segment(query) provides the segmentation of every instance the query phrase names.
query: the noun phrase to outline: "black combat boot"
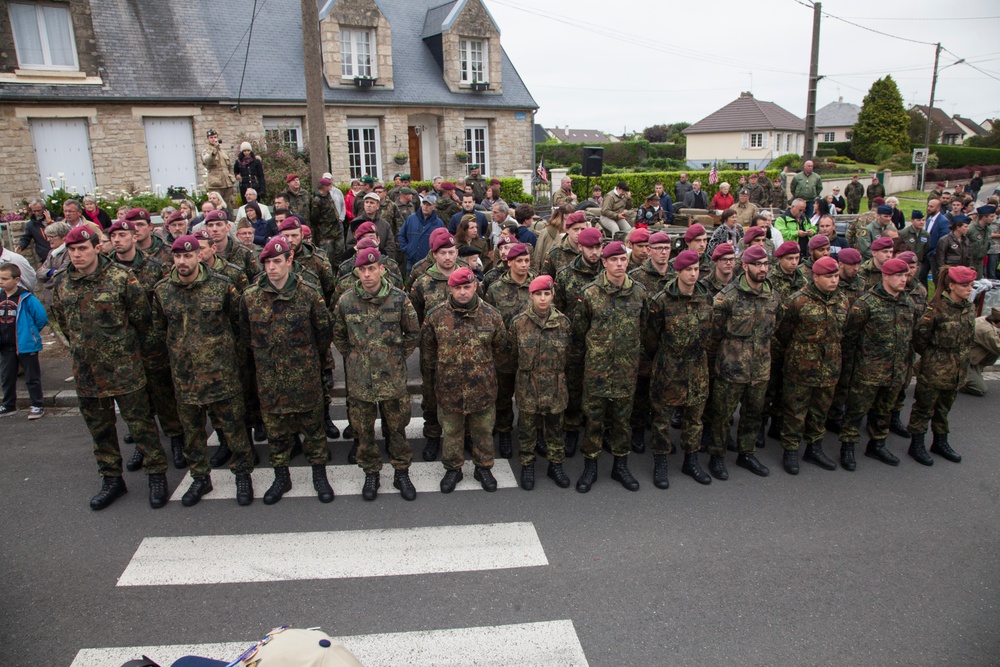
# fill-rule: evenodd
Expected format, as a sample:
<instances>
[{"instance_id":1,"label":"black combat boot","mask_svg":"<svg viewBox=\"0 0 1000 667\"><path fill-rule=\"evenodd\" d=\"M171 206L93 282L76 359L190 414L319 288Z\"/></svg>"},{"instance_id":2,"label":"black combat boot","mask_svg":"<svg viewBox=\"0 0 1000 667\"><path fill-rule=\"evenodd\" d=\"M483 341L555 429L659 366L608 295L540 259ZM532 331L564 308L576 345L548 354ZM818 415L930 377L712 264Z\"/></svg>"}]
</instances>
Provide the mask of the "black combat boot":
<instances>
[{"instance_id":1,"label":"black combat boot","mask_svg":"<svg viewBox=\"0 0 1000 667\"><path fill-rule=\"evenodd\" d=\"M890 466L899 466L899 459L889 451L885 445L885 440L876 440L870 439L866 447L865 456L876 459Z\"/></svg>"},{"instance_id":2,"label":"black combat boot","mask_svg":"<svg viewBox=\"0 0 1000 667\"><path fill-rule=\"evenodd\" d=\"M123 442L126 444L135 444L134 438L130 432L126 432L126 433L123 437Z\"/></svg>"},{"instance_id":3,"label":"black combat boot","mask_svg":"<svg viewBox=\"0 0 1000 667\"><path fill-rule=\"evenodd\" d=\"M682 409L679 407L675 407L670 423L670 427L677 430L681 429L682 415Z\"/></svg>"},{"instance_id":4,"label":"black combat boot","mask_svg":"<svg viewBox=\"0 0 1000 667\"><path fill-rule=\"evenodd\" d=\"M125 465L126 470L133 472L140 470L142 467L144 459L143 455L136 446L131 456Z\"/></svg>"},{"instance_id":5,"label":"black combat boot","mask_svg":"<svg viewBox=\"0 0 1000 667\"><path fill-rule=\"evenodd\" d=\"M343 439L355 439L355 432L352 426L348 423L343 432L342 436L338 435L337 437L343 437Z\"/></svg>"},{"instance_id":6,"label":"black combat boot","mask_svg":"<svg viewBox=\"0 0 1000 667\"><path fill-rule=\"evenodd\" d=\"M535 453L537 457L543 458L547 458L548 454L543 430L539 429L536 434Z\"/></svg>"},{"instance_id":7,"label":"black combat boot","mask_svg":"<svg viewBox=\"0 0 1000 667\"><path fill-rule=\"evenodd\" d=\"M642 427L632 427L631 432L631 447L633 451L638 454L641 454L645 452L645 429Z\"/></svg>"},{"instance_id":8,"label":"black combat boot","mask_svg":"<svg viewBox=\"0 0 1000 667\"><path fill-rule=\"evenodd\" d=\"M765 477L769 475L769 469L759 461L753 453L740 453L737 458L737 465L746 469L758 476Z\"/></svg>"},{"instance_id":9,"label":"black combat boot","mask_svg":"<svg viewBox=\"0 0 1000 667\"><path fill-rule=\"evenodd\" d=\"M723 456L711 455L709 463L709 471L712 477L721 481L728 480L729 477Z\"/></svg>"},{"instance_id":10,"label":"black combat boot","mask_svg":"<svg viewBox=\"0 0 1000 667\"><path fill-rule=\"evenodd\" d=\"M620 482L623 487L630 491L638 491L639 487L639 483L633 476L628 468L628 459L626 455L619 457L615 457L611 475L612 479Z\"/></svg>"},{"instance_id":11,"label":"black combat boot","mask_svg":"<svg viewBox=\"0 0 1000 667\"><path fill-rule=\"evenodd\" d=\"M765 433L766 435L767 422L766 417L762 422L757 435L755 445L757 449L763 449L766 445L766 440Z\"/></svg>"},{"instance_id":12,"label":"black combat boot","mask_svg":"<svg viewBox=\"0 0 1000 667\"><path fill-rule=\"evenodd\" d=\"M373 473L366 473L364 484L362 490L362 496L364 500L371 501L376 499L378 490L380 486L380 473L375 472Z\"/></svg>"},{"instance_id":13,"label":"black combat boot","mask_svg":"<svg viewBox=\"0 0 1000 667\"><path fill-rule=\"evenodd\" d=\"M708 428L703 428L703 430L700 442L700 446L698 450L699 453L707 453L709 450L709 448L713 441L713 438Z\"/></svg>"},{"instance_id":14,"label":"black combat boot","mask_svg":"<svg viewBox=\"0 0 1000 667\"><path fill-rule=\"evenodd\" d=\"M247 506L253 503L254 494L251 476L249 473L237 473L235 476L236 490L236 498L239 506Z\"/></svg>"},{"instance_id":15,"label":"black combat boot","mask_svg":"<svg viewBox=\"0 0 1000 667\"><path fill-rule=\"evenodd\" d=\"M685 452L682 468L682 473L690 476L700 484L707 485L711 483L711 476L702 469L699 461L698 452Z\"/></svg>"},{"instance_id":16,"label":"black combat boot","mask_svg":"<svg viewBox=\"0 0 1000 667\"><path fill-rule=\"evenodd\" d=\"M783 467L786 472L791 475L797 475L800 471L797 450L784 450L782 462Z\"/></svg>"},{"instance_id":17,"label":"black combat boot","mask_svg":"<svg viewBox=\"0 0 1000 667\"><path fill-rule=\"evenodd\" d=\"M184 453L184 440L183 436L170 436L170 443L174 467L177 469L184 469L187 467L187 463Z\"/></svg>"},{"instance_id":18,"label":"black combat boot","mask_svg":"<svg viewBox=\"0 0 1000 667\"><path fill-rule=\"evenodd\" d=\"M901 421L899 411L892 411L891 416L889 430L893 433L905 438L909 438L911 435L907 428Z\"/></svg>"},{"instance_id":19,"label":"black combat boot","mask_svg":"<svg viewBox=\"0 0 1000 667\"><path fill-rule=\"evenodd\" d=\"M167 504L169 497L166 477L164 473L156 473L148 475L149 493L149 501L151 508L158 509L163 507Z\"/></svg>"},{"instance_id":20,"label":"black combat boot","mask_svg":"<svg viewBox=\"0 0 1000 667\"><path fill-rule=\"evenodd\" d=\"M359 440L353 440L351 449L349 451L347 459L349 464L356 465L357 461L357 454L359 447Z\"/></svg>"},{"instance_id":21,"label":"black combat boot","mask_svg":"<svg viewBox=\"0 0 1000 667\"><path fill-rule=\"evenodd\" d=\"M571 482L564 470L561 463L549 463L547 471L547 476L553 480L560 488L566 488L570 486Z\"/></svg>"},{"instance_id":22,"label":"black combat boot","mask_svg":"<svg viewBox=\"0 0 1000 667\"><path fill-rule=\"evenodd\" d=\"M532 490L534 487L534 465L532 464L522 465L520 477L520 485L523 490Z\"/></svg>"},{"instance_id":23,"label":"black combat boot","mask_svg":"<svg viewBox=\"0 0 1000 667\"><path fill-rule=\"evenodd\" d=\"M263 422L259 422L253 426L253 442L261 443L267 441L267 433L266 428Z\"/></svg>"},{"instance_id":24,"label":"black combat boot","mask_svg":"<svg viewBox=\"0 0 1000 667\"><path fill-rule=\"evenodd\" d=\"M498 454L500 458L510 459L512 456L512 441L510 432L500 432L498 435Z\"/></svg>"},{"instance_id":25,"label":"black combat boot","mask_svg":"<svg viewBox=\"0 0 1000 667\"><path fill-rule=\"evenodd\" d=\"M328 407L324 412L324 417L326 436L328 439L335 440L340 438L341 434L339 429L333 422L329 414Z\"/></svg>"},{"instance_id":26,"label":"black combat boot","mask_svg":"<svg viewBox=\"0 0 1000 667\"><path fill-rule=\"evenodd\" d=\"M317 492L317 496L321 503L331 503L334 499L334 492L328 481L325 464L314 464L312 467L312 474L314 490ZM285 467L286 475L289 473ZM289 490L291 485L289 480Z\"/></svg>"},{"instance_id":27,"label":"black combat boot","mask_svg":"<svg viewBox=\"0 0 1000 667\"><path fill-rule=\"evenodd\" d=\"M564 435L564 451L566 459L574 457L577 450L578 441L579 437L579 433L575 431L567 431Z\"/></svg>"},{"instance_id":28,"label":"black combat boot","mask_svg":"<svg viewBox=\"0 0 1000 667\"><path fill-rule=\"evenodd\" d=\"M581 493L587 493L596 481L598 475L597 458L584 457L584 469L576 485L576 490Z\"/></svg>"},{"instance_id":29,"label":"black combat boot","mask_svg":"<svg viewBox=\"0 0 1000 667\"><path fill-rule=\"evenodd\" d=\"M396 470L394 474L393 487L400 491L400 495L404 500L411 501L415 500L417 494L408 474L408 470Z\"/></svg>"},{"instance_id":30,"label":"black combat boot","mask_svg":"<svg viewBox=\"0 0 1000 667\"><path fill-rule=\"evenodd\" d=\"M284 494L291 490L292 486L288 466L281 466L274 468L275 478L271 486L265 493L263 497L263 501L265 505L271 505L279 502Z\"/></svg>"},{"instance_id":31,"label":"black combat boot","mask_svg":"<svg viewBox=\"0 0 1000 667\"><path fill-rule=\"evenodd\" d=\"M212 468L219 468L223 466L229 461L232 456L232 453L228 445L228 443L224 435L221 431L216 431L219 443L219 445L215 453L210 459L209 463Z\"/></svg>"},{"instance_id":32,"label":"black combat boot","mask_svg":"<svg viewBox=\"0 0 1000 667\"><path fill-rule=\"evenodd\" d=\"M452 493L455 489L457 484L462 480L464 476L461 469L456 469L454 470L447 470L440 484L441 492L445 494Z\"/></svg>"},{"instance_id":33,"label":"black combat boot","mask_svg":"<svg viewBox=\"0 0 1000 667\"><path fill-rule=\"evenodd\" d=\"M182 497L182 505L189 507L196 505L204 495L208 494L214 489L211 480L210 475L206 475L202 477L195 477L192 482L189 488Z\"/></svg>"},{"instance_id":34,"label":"black combat boot","mask_svg":"<svg viewBox=\"0 0 1000 667\"><path fill-rule=\"evenodd\" d=\"M127 487L122 477L112 477L108 476L102 478L102 488L90 501L90 507L94 510L102 510L109 506L118 498L127 493Z\"/></svg>"},{"instance_id":35,"label":"black combat boot","mask_svg":"<svg viewBox=\"0 0 1000 667\"><path fill-rule=\"evenodd\" d=\"M432 437L428 436L426 439L426 444L422 454L423 461L433 461L437 458L441 444L441 437Z\"/></svg>"},{"instance_id":36,"label":"black combat boot","mask_svg":"<svg viewBox=\"0 0 1000 667\"><path fill-rule=\"evenodd\" d=\"M662 453L654 453L654 461L653 482L655 487L661 489L665 489L669 488L668 471L668 462L667 455Z\"/></svg>"},{"instance_id":37,"label":"black combat boot","mask_svg":"<svg viewBox=\"0 0 1000 667\"><path fill-rule=\"evenodd\" d=\"M957 463L961 462L962 458L959 454L952 449L948 441L948 434L934 434L930 451L952 462Z\"/></svg>"},{"instance_id":38,"label":"black combat boot","mask_svg":"<svg viewBox=\"0 0 1000 667\"><path fill-rule=\"evenodd\" d=\"M767 433L768 437L778 440L780 440L781 429L783 420L782 417L771 417L770 426Z\"/></svg>"},{"instance_id":39,"label":"black combat boot","mask_svg":"<svg viewBox=\"0 0 1000 667\"><path fill-rule=\"evenodd\" d=\"M846 443L842 442L841 445L840 461L841 465L845 470L852 471L856 470L855 447L854 443Z\"/></svg>"},{"instance_id":40,"label":"black combat boot","mask_svg":"<svg viewBox=\"0 0 1000 667\"><path fill-rule=\"evenodd\" d=\"M919 463L926 466L933 466L934 460L926 450L925 443L925 433L916 434L915 432L911 436L911 443L908 450L908 455Z\"/></svg>"},{"instance_id":41,"label":"black combat boot","mask_svg":"<svg viewBox=\"0 0 1000 667\"><path fill-rule=\"evenodd\" d=\"M823 450L821 440L808 445L802 459L805 461L810 462L826 470L834 471L837 467L836 463L827 456Z\"/></svg>"},{"instance_id":42,"label":"black combat boot","mask_svg":"<svg viewBox=\"0 0 1000 667\"><path fill-rule=\"evenodd\" d=\"M828 418L825 423L826 430L836 434L840 433L842 429L842 419Z\"/></svg>"},{"instance_id":43,"label":"black combat boot","mask_svg":"<svg viewBox=\"0 0 1000 667\"><path fill-rule=\"evenodd\" d=\"M483 489L488 492L492 492L496 491L497 483L489 468L485 468L475 467L474 478L481 483Z\"/></svg>"}]
</instances>

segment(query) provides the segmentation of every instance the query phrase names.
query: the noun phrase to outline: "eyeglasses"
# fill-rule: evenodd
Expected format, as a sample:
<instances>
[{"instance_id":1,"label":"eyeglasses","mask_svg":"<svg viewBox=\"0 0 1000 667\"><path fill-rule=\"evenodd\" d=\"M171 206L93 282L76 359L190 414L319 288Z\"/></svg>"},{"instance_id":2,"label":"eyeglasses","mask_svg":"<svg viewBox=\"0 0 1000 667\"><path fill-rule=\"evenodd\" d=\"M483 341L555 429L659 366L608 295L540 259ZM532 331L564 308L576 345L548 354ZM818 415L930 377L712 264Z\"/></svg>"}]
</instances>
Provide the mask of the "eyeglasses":
<instances>
[{"instance_id":1,"label":"eyeglasses","mask_svg":"<svg viewBox=\"0 0 1000 667\"><path fill-rule=\"evenodd\" d=\"M718 261L722 263L733 263L737 260L736 259L735 257L723 257L718 260Z\"/></svg>"},{"instance_id":2,"label":"eyeglasses","mask_svg":"<svg viewBox=\"0 0 1000 667\"><path fill-rule=\"evenodd\" d=\"M267 633L264 637L247 650L234 661L227 664L226 667L236 667L241 663L246 662L258 652L259 648L267 644L277 635L292 627L289 625L285 625L273 629Z\"/></svg>"},{"instance_id":3,"label":"eyeglasses","mask_svg":"<svg viewBox=\"0 0 1000 667\"><path fill-rule=\"evenodd\" d=\"M749 265L760 268L765 268L769 266L771 262L767 261L761 261L757 262L754 262Z\"/></svg>"}]
</instances>

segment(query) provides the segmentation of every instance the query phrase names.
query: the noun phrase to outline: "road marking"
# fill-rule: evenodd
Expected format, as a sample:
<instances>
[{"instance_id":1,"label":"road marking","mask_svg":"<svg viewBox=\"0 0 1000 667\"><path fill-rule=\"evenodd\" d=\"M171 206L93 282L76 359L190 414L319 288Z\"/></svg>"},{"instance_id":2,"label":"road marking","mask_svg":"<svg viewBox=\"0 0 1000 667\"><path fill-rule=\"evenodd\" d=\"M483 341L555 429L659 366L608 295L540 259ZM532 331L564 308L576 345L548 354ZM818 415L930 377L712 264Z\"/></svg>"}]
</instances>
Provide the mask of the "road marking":
<instances>
[{"instance_id":1,"label":"road marking","mask_svg":"<svg viewBox=\"0 0 1000 667\"><path fill-rule=\"evenodd\" d=\"M336 495L360 495L365 477L364 471L356 465L344 465L327 466L328 479ZM418 493L440 493L440 481L446 471L440 462L413 462L409 470L410 479ZM236 500L235 476L227 469L215 470L212 478L213 490L201 500ZM291 466L289 470L293 488L283 497L316 497L312 482L312 471L310 466ZM516 488L518 484L509 462L504 459L497 459L492 469L498 488ZM266 466L255 470L252 474L255 496L259 499L274 480L274 471ZM482 490L481 484L474 479L474 464L468 460L463 467L464 478L456 487L456 491L467 491ZM398 495L392 484L394 470L386 463L381 474L380 495ZM179 501L193 481L189 472L183 478L171 496L171 501Z\"/></svg>"},{"instance_id":2,"label":"road marking","mask_svg":"<svg viewBox=\"0 0 1000 667\"><path fill-rule=\"evenodd\" d=\"M407 664L413 667L470 664L487 667L520 666L530 665L540 667L586 667L588 663L572 621L559 620L544 622L456 629L349 636L337 638L367 667L393 667ZM145 655L165 666L186 655L211 657L218 660L231 660L252 644L254 639L243 642L204 644L80 649L70 667L119 667L122 663Z\"/></svg>"},{"instance_id":3,"label":"road marking","mask_svg":"<svg viewBox=\"0 0 1000 667\"><path fill-rule=\"evenodd\" d=\"M417 440L422 445L425 439L423 432L424 419L421 417L411 417L410 421L405 430L407 441L415 445ZM376 420L374 429L376 441L382 442L381 419ZM337 426L341 433L345 431L349 423L346 419L342 420L334 419L333 424ZM213 447L219 444L217 434L213 431L208 437L208 446ZM328 440L328 444L336 443L350 447L352 441L341 439L335 440ZM261 446L264 443L256 443Z\"/></svg>"},{"instance_id":4,"label":"road marking","mask_svg":"<svg viewBox=\"0 0 1000 667\"><path fill-rule=\"evenodd\" d=\"M518 568L548 565L547 559L534 527L530 522L504 523L369 530L233 535L216 535L144 538L118 581L116 586L186 585L374 577Z\"/></svg>"}]
</instances>

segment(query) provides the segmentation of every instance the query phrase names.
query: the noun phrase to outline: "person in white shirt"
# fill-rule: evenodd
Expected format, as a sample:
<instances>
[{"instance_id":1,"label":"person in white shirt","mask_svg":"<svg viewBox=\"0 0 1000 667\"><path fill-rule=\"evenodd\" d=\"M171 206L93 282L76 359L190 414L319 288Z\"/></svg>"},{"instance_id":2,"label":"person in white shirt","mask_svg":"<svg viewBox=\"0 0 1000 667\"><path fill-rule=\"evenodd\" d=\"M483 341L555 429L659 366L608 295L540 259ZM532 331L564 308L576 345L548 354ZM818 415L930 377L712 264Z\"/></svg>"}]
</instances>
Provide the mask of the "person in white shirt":
<instances>
[{"instance_id":1,"label":"person in white shirt","mask_svg":"<svg viewBox=\"0 0 1000 667\"><path fill-rule=\"evenodd\" d=\"M11 263L17 265L21 271L20 285L29 291L33 291L37 281L36 272L27 259L18 253L14 252L3 247L3 243L2 234L0 234L0 265L7 263Z\"/></svg>"},{"instance_id":2,"label":"person in white shirt","mask_svg":"<svg viewBox=\"0 0 1000 667\"><path fill-rule=\"evenodd\" d=\"M256 190L252 188L248 188L245 192L245 199L247 203L256 202L260 208L262 219L267 220L272 217L270 209L264 204L258 200L258 194ZM241 219L246 218L246 203L237 210L235 222L237 222Z\"/></svg>"},{"instance_id":3,"label":"person in white shirt","mask_svg":"<svg viewBox=\"0 0 1000 667\"><path fill-rule=\"evenodd\" d=\"M341 221L345 220L346 206L344 193L341 191L339 187L331 187L330 196L333 201ZM326 178L332 181L334 180L331 173L328 172L323 174L322 178Z\"/></svg>"}]
</instances>

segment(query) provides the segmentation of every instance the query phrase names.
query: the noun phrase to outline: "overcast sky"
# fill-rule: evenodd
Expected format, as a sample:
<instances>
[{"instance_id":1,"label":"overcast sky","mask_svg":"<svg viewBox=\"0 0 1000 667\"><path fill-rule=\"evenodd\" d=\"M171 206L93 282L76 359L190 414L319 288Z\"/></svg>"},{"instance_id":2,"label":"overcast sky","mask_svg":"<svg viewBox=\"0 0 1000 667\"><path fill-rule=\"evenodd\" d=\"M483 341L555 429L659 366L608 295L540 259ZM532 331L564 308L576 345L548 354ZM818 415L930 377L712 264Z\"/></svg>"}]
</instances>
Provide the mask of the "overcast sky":
<instances>
[{"instance_id":1,"label":"overcast sky","mask_svg":"<svg viewBox=\"0 0 1000 667\"><path fill-rule=\"evenodd\" d=\"M813 10L807 0L714 0L702 2L660 0L484 0L501 28L503 46L540 107L536 120L546 127L565 126L614 132L641 130L652 124L685 121L693 123L737 98L741 91L751 90L756 98L774 102L802 118L805 114ZM826 0L822 11L873 29L920 42L942 42L941 68L964 58L987 74L961 63L940 72L935 98L938 108L979 121L1000 116L1000 5L996 0L965 0L957 4L908 0L881 0L877 3L854 0ZM928 103L935 47L882 36L824 15L821 25L819 74L826 77L819 82L817 108L839 98L860 105L872 81L889 72L897 82L905 105Z\"/></svg>"}]
</instances>

